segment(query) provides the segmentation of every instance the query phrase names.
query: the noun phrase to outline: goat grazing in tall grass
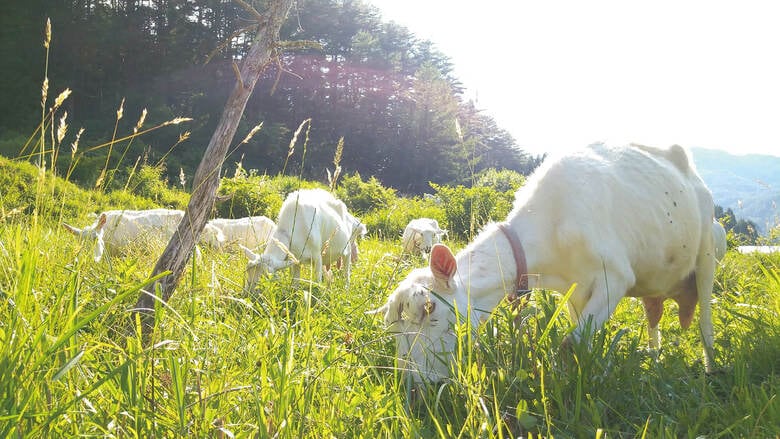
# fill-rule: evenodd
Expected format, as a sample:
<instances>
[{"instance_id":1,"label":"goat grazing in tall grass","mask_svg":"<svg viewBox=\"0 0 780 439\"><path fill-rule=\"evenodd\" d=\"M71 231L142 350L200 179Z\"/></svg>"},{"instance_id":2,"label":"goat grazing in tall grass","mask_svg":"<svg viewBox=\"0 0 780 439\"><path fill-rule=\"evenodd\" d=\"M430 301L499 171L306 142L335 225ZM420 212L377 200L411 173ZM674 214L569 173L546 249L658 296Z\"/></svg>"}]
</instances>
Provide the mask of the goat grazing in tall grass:
<instances>
[{"instance_id":1,"label":"goat grazing in tall grass","mask_svg":"<svg viewBox=\"0 0 780 439\"><path fill-rule=\"evenodd\" d=\"M503 297L542 287L564 292L576 284L567 304L570 317L576 325L566 343L585 337L588 325L598 329L612 315L620 299L627 296L643 298L648 319L655 318L665 299L671 298L679 303L679 320L683 327L689 326L697 302L700 309L700 326L707 372L713 369L713 330L710 300L716 263L712 224L714 213L712 196L694 168L686 150L679 146L662 149L636 145L613 147L598 144L555 159L547 159L516 195L513 209L503 223L488 225L457 257L443 244L433 245L428 267L415 269L400 284L379 309L389 330L396 333L399 365L412 370L415 380L437 380L448 376L456 345L454 308L476 324L485 318Z\"/></svg>"},{"instance_id":2,"label":"goat grazing in tall grass","mask_svg":"<svg viewBox=\"0 0 780 439\"><path fill-rule=\"evenodd\" d=\"M310 261L313 265L314 277L318 282L322 282L323 266L329 266L343 261L347 285L350 277L354 242L361 229L360 224L348 211L346 205L327 191L320 189L302 189L289 194L281 207L277 223L270 240L263 253L258 255L246 247L242 247L249 260L247 267L247 288L253 288L261 275L290 267L294 280L300 276L300 263Z\"/></svg>"}]
</instances>

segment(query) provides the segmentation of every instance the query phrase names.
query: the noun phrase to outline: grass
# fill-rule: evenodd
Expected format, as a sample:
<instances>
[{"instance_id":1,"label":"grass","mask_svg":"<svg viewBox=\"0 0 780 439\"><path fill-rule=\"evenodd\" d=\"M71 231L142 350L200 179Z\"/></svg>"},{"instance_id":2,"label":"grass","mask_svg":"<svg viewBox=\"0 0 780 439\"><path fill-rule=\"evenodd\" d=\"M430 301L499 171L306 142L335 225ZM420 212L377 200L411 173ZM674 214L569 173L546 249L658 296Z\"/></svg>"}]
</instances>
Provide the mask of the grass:
<instances>
[{"instance_id":1,"label":"grass","mask_svg":"<svg viewBox=\"0 0 780 439\"><path fill-rule=\"evenodd\" d=\"M264 280L252 295L242 290L244 260L235 254L209 253L193 263L170 303L158 308L154 343L143 344L131 308L146 284L155 258L140 250L99 264L90 261L91 249L75 241L52 220L15 214L0 227L0 437L101 436L132 437L652 437L776 437L780 432L780 313L778 257L728 254L719 273L715 306L716 349L721 372L704 375L697 330L681 332L670 309L662 322L665 340L658 362L645 349L644 317L639 302L627 299L590 344L575 345L572 356L564 357L557 349L570 324L555 311L561 297L548 291L535 291L532 303L517 315L504 306L470 338L463 327L462 360L455 368L452 381L413 389L395 365L393 341L378 318L364 313L380 305L411 264L396 261L401 248L397 242L368 239L361 244L361 259L353 270L352 287L348 292L339 273L331 284L303 283L294 288L286 275Z\"/></svg>"}]
</instances>

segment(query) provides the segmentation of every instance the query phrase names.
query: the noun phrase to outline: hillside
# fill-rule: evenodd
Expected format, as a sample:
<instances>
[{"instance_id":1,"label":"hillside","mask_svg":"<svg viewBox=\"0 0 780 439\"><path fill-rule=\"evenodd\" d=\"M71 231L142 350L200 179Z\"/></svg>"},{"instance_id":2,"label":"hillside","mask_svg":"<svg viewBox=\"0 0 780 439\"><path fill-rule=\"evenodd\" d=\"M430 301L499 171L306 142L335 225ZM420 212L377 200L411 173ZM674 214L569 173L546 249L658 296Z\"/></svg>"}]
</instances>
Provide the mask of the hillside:
<instances>
[{"instance_id":1,"label":"hillside","mask_svg":"<svg viewBox=\"0 0 780 439\"><path fill-rule=\"evenodd\" d=\"M780 212L777 207L780 203L780 157L754 154L736 155L717 150L692 148L694 160L700 174L712 191L716 203L724 207L731 207L738 217L753 221L758 225L762 234L770 227L780 223Z\"/></svg>"}]
</instances>

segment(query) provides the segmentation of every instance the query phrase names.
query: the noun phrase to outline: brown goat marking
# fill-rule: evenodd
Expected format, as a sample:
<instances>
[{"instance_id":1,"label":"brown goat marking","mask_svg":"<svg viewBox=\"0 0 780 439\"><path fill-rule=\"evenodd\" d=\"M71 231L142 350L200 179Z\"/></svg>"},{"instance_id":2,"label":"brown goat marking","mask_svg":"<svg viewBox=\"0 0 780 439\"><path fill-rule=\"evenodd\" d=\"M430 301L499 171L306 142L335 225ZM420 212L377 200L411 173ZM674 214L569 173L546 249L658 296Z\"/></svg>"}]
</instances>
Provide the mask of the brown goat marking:
<instances>
[{"instance_id":1,"label":"brown goat marking","mask_svg":"<svg viewBox=\"0 0 780 439\"><path fill-rule=\"evenodd\" d=\"M650 328L654 328L658 326L660 320L663 313L663 303L665 299L664 297L642 297L642 302L643 302L648 322Z\"/></svg>"},{"instance_id":2,"label":"brown goat marking","mask_svg":"<svg viewBox=\"0 0 780 439\"><path fill-rule=\"evenodd\" d=\"M679 294L669 297L642 297L642 300L650 328L654 328L658 326L663 313L663 304L665 300L670 298L676 301L678 305L678 315L681 327L686 330L691 324L698 299L695 274L693 273L678 285Z\"/></svg>"},{"instance_id":3,"label":"brown goat marking","mask_svg":"<svg viewBox=\"0 0 780 439\"><path fill-rule=\"evenodd\" d=\"M687 329L691 324L696 305L698 301L698 297L696 285L696 278L695 273L690 274L681 284L681 293L672 298L678 303L679 309L679 318L680 324L683 329Z\"/></svg>"}]
</instances>

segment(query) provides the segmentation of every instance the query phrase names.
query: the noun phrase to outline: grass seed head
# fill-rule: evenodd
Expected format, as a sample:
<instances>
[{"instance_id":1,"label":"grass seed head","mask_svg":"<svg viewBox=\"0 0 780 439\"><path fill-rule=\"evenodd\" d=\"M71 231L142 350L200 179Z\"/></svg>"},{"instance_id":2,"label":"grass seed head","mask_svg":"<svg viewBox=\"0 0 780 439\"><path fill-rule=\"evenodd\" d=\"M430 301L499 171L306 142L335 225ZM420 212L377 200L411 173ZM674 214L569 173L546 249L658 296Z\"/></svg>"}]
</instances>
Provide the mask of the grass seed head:
<instances>
[{"instance_id":1,"label":"grass seed head","mask_svg":"<svg viewBox=\"0 0 780 439\"><path fill-rule=\"evenodd\" d=\"M47 99L48 94L49 82L48 77L45 77L42 86L42 98L41 105L45 107L45 103Z\"/></svg>"},{"instance_id":2,"label":"grass seed head","mask_svg":"<svg viewBox=\"0 0 780 439\"><path fill-rule=\"evenodd\" d=\"M47 50L50 46L51 36L51 22L50 18L47 18L45 30L45 33L44 46Z\"/></svg>"},{"instance_id":3,"label":"grass seed head","mask_svg":"<svg viewBox=\"0 0 780 439\"><path fill-rule=\"evenodd\" d=\"M82 134L84 132L84 128L82 127L77 133L74 141L71 145L71 155L74 157L78 149L78 145Z\"/></svg>"},{"instance_id":4,"label":"grass seed head","mask_svg":"<svg viewBox=\"0 0 780 439\"><path fill-rule=\"evenodd\" d=\"M68 126L66 122L66 121L68 114L66 110L63 115L60 119L59 124L57 131L57 143L61 143L64 137L67 132Z\"/></svg>"},{"instance_id":5,"label":"grass seed head","mask_svg":"<svg viewBox=\"0 0 780 439\"><path fill-rule=\"evenodd\" d=\"M144 108L138 121L134 128L134 134L138 132L139 129L143 126L145 119L147 115L147 110L148 109Z\"/></svg>"},{"instance_id":6,"label":"grass seed head","mask_svg":"<svg viewBox=\"0 0 780 439\"><path fill-rule=\"evenodd\" d=\"M126 98L123 98L117 111L117 115L116 119L117 121L122 119L123 115L123 110L125 99Z\"/></svg>"},{"instance_id":7,"label":"grass seed head","mask_svg":"<svg viewBox=\"0 0 780 439\"><path fill-rule=\"evenodd\" d=\"M59 108L62 104L69 96L72 92L71 89L67 88L59 94L55 100L54 109Z\"/></svg>"},{"instance_id":8,"label":"grass seed head","mask_svg":"<svg viewBox=\"0 0 780 439\"><path fill-rule=\"evenodd\" d=\"M248 142L263 126L263 122L261 122L253 128L252 129L243 140L241 143L244 144Z\"/></svg>"}]
</instances>

